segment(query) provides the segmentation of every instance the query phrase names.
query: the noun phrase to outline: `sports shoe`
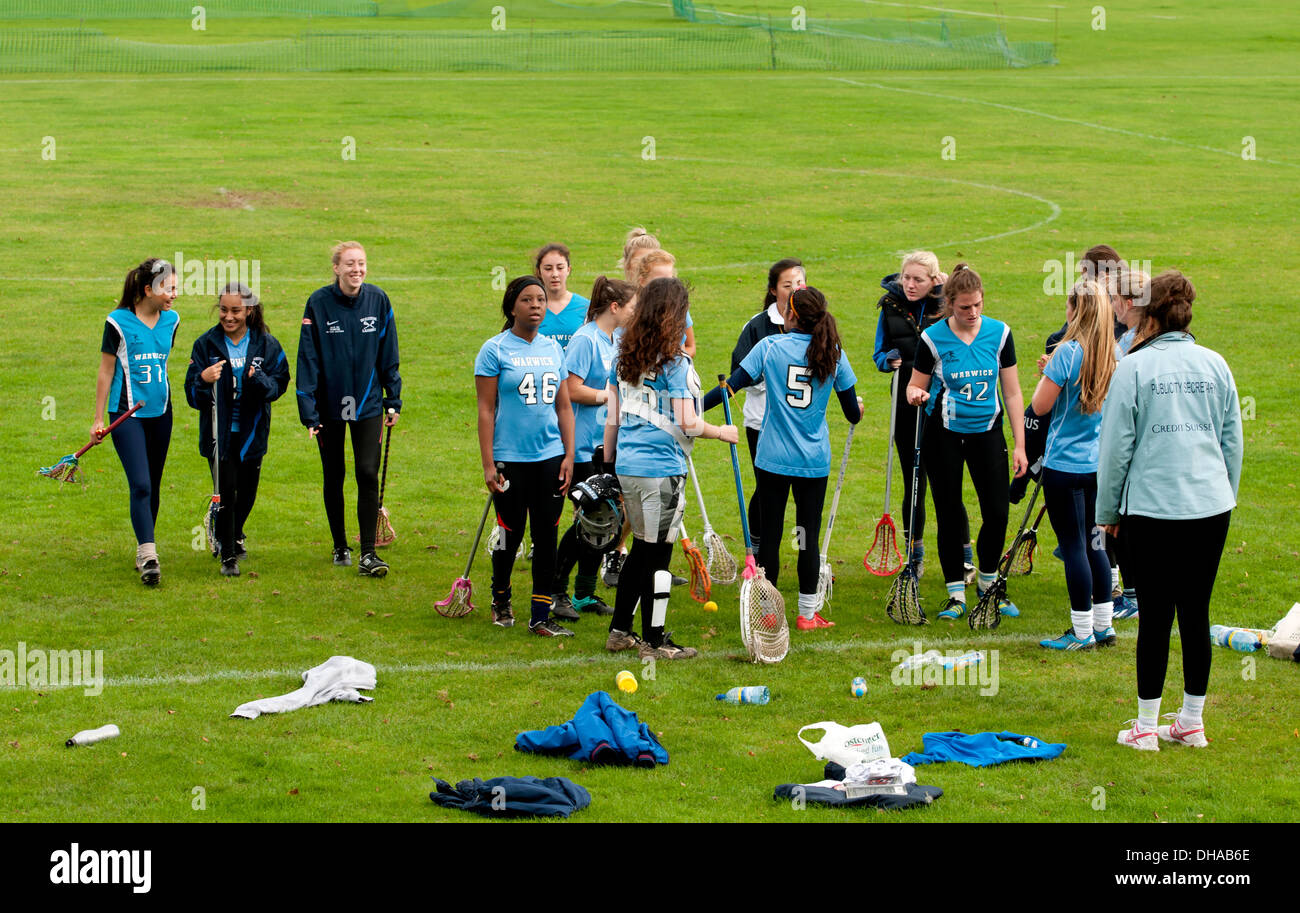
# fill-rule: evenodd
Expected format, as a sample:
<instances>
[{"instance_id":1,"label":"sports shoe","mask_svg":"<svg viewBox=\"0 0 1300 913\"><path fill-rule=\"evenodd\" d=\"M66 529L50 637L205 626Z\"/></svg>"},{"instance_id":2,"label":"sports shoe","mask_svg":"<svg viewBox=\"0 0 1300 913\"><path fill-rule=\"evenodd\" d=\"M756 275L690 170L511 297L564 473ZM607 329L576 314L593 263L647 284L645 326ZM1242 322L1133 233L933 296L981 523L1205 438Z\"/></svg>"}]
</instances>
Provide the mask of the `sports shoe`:
<instances>
[{"instance_id":1,"label":"sports shoe","mask_svg":"<svg viewBox=\"0 0 1300 913\"><path fill-rule=\"evenodd\" d=\"M801 615L796 618L796 630L804 631L834 627L836 622L830 621L821 616L819 612L815 612L813 618L806 618Z\"/></svg>"},{"instance_id":2,"label":"sports shoe","mask_svg":"<svg viewBox=\"0 0 1300 913\"><path fill-rule=\"evenodd\" d=\"M237 557L230 557L232 558L223 559L221 565L220 572L222 576L232 577L236 577L240 576L240 570Z\"/></svg>"},{"instance_id":3,"label":"sports shoe","mask_svg":"<svg viewBox=\"0 0 1300 913\"><path fill-rule=\"evenodd\" d=\"M528 627L530 633L539 636L551 637L560 636L566 636L570 637L574 636L574 632L560 625L552 619L547 620L535 623L530 623Z\"/></svg>"},{"instance_id":4,"label":"sports shoe","mask_svg":"<svg viewBox=\"0 0 1300 913\"><path fill-rule=\"evenodd\" d=\"M685 585L689 582L687 578L681 577L673 573L672 578L672 586L677 587Z\"/></svg>"},{"instance_id":5,"label":"sports shoe","mask_svg":"<svg viewBox=\"0 0 1300 913\"><path fill-rule=\"evenodd\" d=\"M587 613L594 613L601 616L612 616L614 613L614 609L603 601L598 595L594 594L590 597L574 599L572 604L577 611Z\"/></svg>"},{"instance_id":6,"label":"sports shoe","mask_svg":"<svg viewBox=\"0 0 1300 913\"><path fill-rule=\"evenodd\" d=\"M1020 616L1020 612L1017 606L1004 595L1000 600L998 606L999 611L1002 616L1013 618ZM977 595L982 598L983 592L977 588Z\"/></svg>"},{"instance_id":7,"label":"sports shoe","mask_svg":"<svg viewBox=\"0 0 1300 913\"><path fill-rule=\"evenodd\" d=\"M974 564L970 563L964 563L964 572L963 577L965 585L970 585L976 582L978 575L978 570Z\"/></svg>"},{"instance_id":8,"label":"sports shoe","mask_svg":"<svg viewBox=\"0 0 1300 913\"><path fill-rule=\"evenodd\" d=\"M1116 599L1123 595L1123 591L1122 586L1118 585L1112 586L1112 602Z\"/></svg>"},{"instance_id":9,"label":"sports shoe","mask_svg":"<svg viewBox=\"0 0 1300 913\"><path fill-rule=\"evenodd\" d=\"M557 618L569 621L579 620L581 617L575 608L567 593L561 593L553 595L552 615Z\"/></svg>"},{"instance_id":10,"label":"sports shoe","mask_svg":"<svg viewBox=\"0 0 1300 913\"><path fill-rule=\"evenodd\" d=\"M622 553L615 550L606 555L603 563L602 580L607 587L617 587L621 570L625 557Z\"/></svg>"},{"instance_id":11,"label":"sports shoe","mask_svg":"<svg viewBox=\"0 0 1300 913\"><path fill-rule=\"evenodd\" d=\"M639 649L643 643L642 639L634 633L611 629L606 642L605 649L611 652L619 652L634 649Z\"/></svg>"},{"instance_id":12,"label":"sports shoe","mask_svg":"<svg viewBox=\"0 0 1300 913\"><path fill-rule=\"evenodd\" d=\"M241 537L235 540L234 557L240 560L245 560L248 556L246 548L246 537Z\"/></svg>"},{"instance_id":13,"label":"sports shoe","mask_svg":"<svg viewBox=\"0 0 1300 913\"><path fill-rule=\"evenodd\" d=\"M1139 611L1136 597L1130 598L1122 594L1119 597L1114 599L1114 606L1113 619L1120 620L1138 617Z\"/></svg>"},{"instance_id":14,"label":"sports shoe","mask_svg":"<svg viewBox=\"0 0 1300 913\"><path fill-rule=\"evenodd\" d=\"M965 616L967 612L967 608L966 604L955 597L949 597L948 601L938 615L939 618L949 620L958 620Z\"/></svg>"},{"instance_id":15,"label":"sports shoe","mask_svg":"<svg viewBox=\"0 0 1300 913\"><path fill-rule=\"evenodd\" d=\"M157 558L149 558L144 561L140 568L140 578L142 583L149 586L154 586L158 584L160 580L160 565Z\"/></svg>"},{"instance_id":16,"label":"sports shoe","mask_svg":"<svg viewBox=\"0 0 1300 913\"><path fill-rule=\"evenodd\" d=\"M387 573L389 569L389 565L381 559L373 552L369 552L361 556L358 566L358 572L360 576L367 576L379 578L383 578Z\"/></svg>"},{"instance_id":17,"label":"sports shoe","mask_svg":"<svg viewBox=\"0 0 1300 913\"><path fill-rule=\"evenodd\" d=\"M1086 639L1081 639L1076 636L1072 627L1058 638L1040 640L1040 646L1053 650L1070 651L1086 650L1093 649L1096 645L1096 641L1091 633Z\"/></svg>"},{"instance_id":18,"label":"sports shoe","mask_svg":"<svg viewBox=\"0 0 1300 913\"><path fill-rule=\"evenodd\" d=\"M1117 743L1142 751L1158 751L1160 746L1156 731L1139 732L1137 728L1137 720L1133 719L1127 723L1131 728L1119 731L1117 737Z\"/></svg>"},{"instance_id":19,"label":"sports shoe","mask_svg":"<svg viewBox=\"0 0 1300 913\"><path fill-rule=\"evenodd\" d=\"M1183 729L1178 719L1179 713L1167 713L1163 718L1173 720L1170 724L1157 727L1156 732L1160 740L1201 748L1209 747L1203 728Z\"/></svg>"},{"instance_id":20,"label":"sports shoe","mask_svg":"<svg viewBox=\"0 0 1300 913\"><path fill-rule=\"evenodd\" d=\"M1113 627L1108 627L1100 631L1094 629L1093 636L1096 646L1101 647L1109 647L1117 645L1117 638Z\"/></svg>"},{"instance_id":21,"label":"sports shoe","mask_svg":"<svg viewBox=\"0 0 1300 913\"><path fill-rule=\"evenodd\" d=\"M694 648L685 647L675 644L671 638L671 632L666 632L662 644L656 648L643 640L638 648L639 657L644 659L649 657L670 660L695 658L700 652Z\"/></svg>"},{"instance_id":22,"label":"sports shoe","mask_svg":"<svg viewBox=\"0 0 1300 913\"><path fill-rule=\"evenodd\" d=\"M492 603L491 609L493 624L505 628L513 627L515 621L510 600L508 598L500 602L494 599Z\"/></svg>"},{"instance_id":23,"label":"sports shoe","mask_svg":"<svg viewBox=\"0 0 1300 913\"><path fill-rule=\"evenodd\" d=\"M352 565L350 549L344 547L334 548L333 555L333 565L339 567L349 567Z\"/></svg>"}]
</instances>

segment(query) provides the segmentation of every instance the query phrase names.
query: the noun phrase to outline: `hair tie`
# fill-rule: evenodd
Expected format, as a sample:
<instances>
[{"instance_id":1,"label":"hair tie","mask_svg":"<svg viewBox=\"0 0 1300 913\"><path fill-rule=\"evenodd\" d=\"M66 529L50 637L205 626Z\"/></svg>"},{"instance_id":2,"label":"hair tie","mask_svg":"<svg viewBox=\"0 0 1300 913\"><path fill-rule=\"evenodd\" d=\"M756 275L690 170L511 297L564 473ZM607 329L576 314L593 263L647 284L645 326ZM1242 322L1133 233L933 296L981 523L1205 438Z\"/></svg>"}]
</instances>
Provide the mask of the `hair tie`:
<instances>
[{"instance_id":1,"label":"hair tie","mask_svg":"<svg viewBox=\"0 0 1300 913\"><path fill-rule=\"evenodd\" d=\"M795 317L796 321L800 320L799 316L795 308L794 297L795 292L792 292L788 300L788 306L792 315Z\"/></svg>"}]
</instances>

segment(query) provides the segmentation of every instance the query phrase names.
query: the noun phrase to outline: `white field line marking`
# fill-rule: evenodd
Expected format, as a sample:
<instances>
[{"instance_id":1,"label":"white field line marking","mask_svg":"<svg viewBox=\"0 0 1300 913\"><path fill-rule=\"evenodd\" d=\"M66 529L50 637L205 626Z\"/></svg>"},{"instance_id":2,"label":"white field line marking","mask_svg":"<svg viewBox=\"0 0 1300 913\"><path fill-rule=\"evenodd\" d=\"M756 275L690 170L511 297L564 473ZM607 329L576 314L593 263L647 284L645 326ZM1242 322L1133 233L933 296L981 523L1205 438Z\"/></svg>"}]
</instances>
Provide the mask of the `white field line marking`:
<instances>
[{"instance_id":1,"label":"white field line marking","mask_svg":"<svg viewBox=\"0 0 1300 913\"><path fill-rule=\"evenodd\" d=\"M591 654L554 659L516 660L483 663L455 662L376 664L376 672L388 675L511 672L528 669L566 668L588 665L626 665L628 658L603 651ZM1044 635L1025 633L945 638L924 637L925 629L917 627L914 635L902 635L894 640L817 642L800 645L790 653L793 658L801 652L839 654L857 650L907 650L910 654L917 639L932 647L955 648L997 649L1000 644L1037 643ZM104 688L125 688L206 684L211 682L283 679L288 691L301 684L303 670L284 669L246 670L227 669L192 675L106 677ZM695 663L735 663L733 656L741 654L743 649L738 643L731 653L719 651L701 655ZM84 688L84 684L71 685L42 685L42 691ZM1135 632L1116 633L1120 639L1137 639ZM0 686L0 692L27 691L13 686Z\"/></svg>"},{"instance_id":2,"label":"white field line marking","mask_svg":"<svg viewBox=\"0 0 1300 913\"><path fill-rule=\"evenodd\" d=\"M866 83L842 77L826 77L832 80L858 86L935 98L985 106L1025 114L1127 136L1163 142L1237 158L1241 150L1226 150L1199 144L1190 143L1172 138L1064 117L1021 107L966 97L889 86L879 83ZM1262 158L1258 161L1290 167L1300 167L1298 163Z\"/></svg>"},{"instance_id":3,"label":"white field line marking","mask_svg":"<svg viewBox=\"0 0 1300 913\"><path fill-rule=\"evenodd\" d=\"M979 237L926 245L924 249L933 250L980 243L1034 230L1052 222L1062 214L1061 206L1052 200L1027 191L995 185L952 178L884 171L823 166L790 166L803 171L940 182L1025 197L1049 207L1049 215L1029 225ZM472 282L487 278L480 274L471 276L385 276L377 279L377 284L396 282L434 282L439 281ZM0 282L107 282L118 280L108 277L22 277L0 276ZM684 272L708 272L744 269L770 265L768 260L695 266L690 266ZM733 160L685 157L661 156L659 160L727 166L737 166L750 164ZM880 256L880 251L872 251L859 254L828 257L803 257L806 263L855 261ZM381 147L376 151L459 154L464 151L448 147ZM512 155L561 155L556 152L530 152L513 149L477 150L481 153ZM269 282L316 282L320 277L302 277L282 278L270 277ZM907 251L887 251L889 256L899 256ZM593 280L598 273L593 272L590 276Z\"/></svg>"},{"instance_id":4,"label":"white field line marking","mask_svg":"<svg viewBox=\"0 0 1300 913\"><path fill-rule=\"evenodd\" d=\"M969 16L1049 23L1053 21L1051 19L971 11L959 9L925 5L894 2L886 2L886 0L857 0L865 4L943 12Z\"/></svg>"}]
</instances>

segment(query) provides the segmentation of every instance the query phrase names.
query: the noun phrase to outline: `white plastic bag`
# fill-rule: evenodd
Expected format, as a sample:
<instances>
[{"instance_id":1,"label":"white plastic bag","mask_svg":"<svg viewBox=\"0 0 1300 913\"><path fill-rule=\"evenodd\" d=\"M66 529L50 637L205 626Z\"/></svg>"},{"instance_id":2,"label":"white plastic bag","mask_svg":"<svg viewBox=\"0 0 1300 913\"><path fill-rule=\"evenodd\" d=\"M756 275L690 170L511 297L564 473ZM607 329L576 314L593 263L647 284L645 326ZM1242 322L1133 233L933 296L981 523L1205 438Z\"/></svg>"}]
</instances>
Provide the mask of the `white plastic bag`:
<instances>
[{"instance_id":1,"label":"white plastic bag","mask_svg":"<svg viewBox=\"0 0 1300 913\"><path fill-rule=\"evenodd\" d=\"M1296 603L1290 610L1277 624L1267 647L1270 656L1282 659L1297 659L1296 651L1300 648L1300 603Z\"/></svg>"},{"instance_id":2,"label":"white plastic bag","mask_svg":"<svg viewBox=\"0 0 1300 913\"><path fill-rule=\"evenodd\" d=\"M882 728L878 722L847 727L832 721L823 721L800 728L797 738L820 760L830 760L847 768L855 764L890 758L889 746ZM824 731L823 737L814 744L803 738L803 733L811 729Z\"/></svg>"}]
</instances>

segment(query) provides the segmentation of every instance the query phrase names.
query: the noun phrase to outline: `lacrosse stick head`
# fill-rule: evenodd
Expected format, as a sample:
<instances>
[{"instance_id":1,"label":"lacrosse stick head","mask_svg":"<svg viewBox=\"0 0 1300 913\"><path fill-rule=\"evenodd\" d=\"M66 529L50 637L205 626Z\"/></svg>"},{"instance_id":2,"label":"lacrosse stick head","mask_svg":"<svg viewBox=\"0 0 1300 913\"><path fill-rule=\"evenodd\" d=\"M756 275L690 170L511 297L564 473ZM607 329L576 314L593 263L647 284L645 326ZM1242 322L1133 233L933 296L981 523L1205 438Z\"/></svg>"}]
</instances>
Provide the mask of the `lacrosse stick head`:
<instances>
[{"instance_id":1,"label":"lacrosse stick head","mask_svg":"<svg viewBox=\"0 0 1300 913\"><path fill-rule=\"evenodd\" d=\"M896 623L902 624L921 625L928 623L924 612L920 605L918 583L913 567L910 562L896 577L891 587L886 607L887 616Z\"/></svg>"},{"instance_id":2,"label":"lacrosse stick head","mask_svg":"<svg viewBox=\"0 0 1300 913\"><path fill-rule=\"evenodd\" d=\"M996 629L1000 625L1001 615L1000 603L1006 598L1006 579L1001 573L981 596L975 607L968 615L968 624L972 631Z\"/></svg>"},{"instance_id":3,"label":"lacrosse stick head","mask_svg":"<svg viewBox=\"0 0 1300 913\"><path fill-rule=\"evenodd\" d=\"M876 576L888 576L898 573L903 564L903 559L897 547L897 531L891 516L886 512L877 524L873 541L863 560L863 566Z\"/></svg>"},{"instance_id":4,"label":"lacrosse stick head","mask_svg":"<svg viewBox=\"0 0 1300 913\"><path fill-rule=\"evenodd\" d=\"M375 542L376 547L382 547L390 545L395 541L396 535L386 508L380 506L377 518Z\"/></svg>"},{"instance_id":5,"label":"lacrosse stick head","mask_svg":"<svg viewBox=\"0 0 1300 913\"><path fill-rule=\"evenodd\" d=\"M220 556L221 546L217 538L216 527L217 515L220 509L220 496L214 495L204 516L203 527L209 549L214 557Z\"/></svg>"},{"instance_id":6,"label":"lacrosse stick head","mask_svg":"<svg viewBox=\"0 0 1300 913\"><path fill-rule=\"evenodd\" d=\"M833 591L834 578L832 569L827 559L824 556L819 569L818 588L818 594L821 607L819 611L829 614L829 607Z\"/></svg>"},{"instance_id":7,"label":"lacrosse stick head","mask_svg":"<svg viewBox=\"0 0 1300 913\"><path fill-rule=\"evenodd\" d=\"M728 550L722 537L710 528L705 535L705 543L708 555L706 567L711 581L715 583L726 584L734 583L737 577L738 569L736 560Z\"/></svg>"},{"instance_id":8,"label":"lacrosse stick head","mask_svg":"<svg viewBox=\"0 0 1300 913\"><path fill-rule=\"evenodd\" d=\"M1032 574L1034 557L1037 547L1037 539L1036 532L1032 530L1027 530L1023 538L1018 544L1018 549L1011 555L1010 570L1010 575L1023 576Z\"/></svg>"},{"instance_id":9,"label":"lacrosse stick head","mask_svg":"<svg viewBox=\"0 0 1300 913\"><path fill-rule=\"evenodd\" d=\"M442 600L435 603L435 608L441 616L452 618L464 617L474 610L472 602L472 583L467 577L460 577L455 582L448 596Z\"/></svg>"},{"instance_id":10,"label":"lacrosse stick head","mask_svg":"<svg viewBox=\"0 0 1300 913\"><path fill-rule=\"evenodd\" d=\"M682 537L681 541L690 571L689 594L696 602L705 603L709 601L711 590L711 581L704 558L699 549L686 537Z\"/></svg>"},{"instance_id":11,"label":"lacrosse stick head","mask_svg":"<svg viewBox=\"0 0 1300 913\"><path fill-rule=\"evenodd\" d=\"M38 474L57 481L70 482L77 482L81 480L78 461L75 455L70 454L57 461L54 465L38 469Z\"/></svg>"},{"instance_id":12,"label":"lacrosse stick head","mask_svg":"<svg viewBox=\"0 0 1300 913\"><path fill-rule=\"evenodd\" d=\"M747 556L745 576L741 586L741 608L742 638L752 662L759 663L776 663L784 659L789 650L789 630L786 618L784 601L779 591L766 578L762 571L753 563L752 556ZM750 574L751 567L755 573Z\"/></svg>"}]
</instances>

